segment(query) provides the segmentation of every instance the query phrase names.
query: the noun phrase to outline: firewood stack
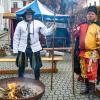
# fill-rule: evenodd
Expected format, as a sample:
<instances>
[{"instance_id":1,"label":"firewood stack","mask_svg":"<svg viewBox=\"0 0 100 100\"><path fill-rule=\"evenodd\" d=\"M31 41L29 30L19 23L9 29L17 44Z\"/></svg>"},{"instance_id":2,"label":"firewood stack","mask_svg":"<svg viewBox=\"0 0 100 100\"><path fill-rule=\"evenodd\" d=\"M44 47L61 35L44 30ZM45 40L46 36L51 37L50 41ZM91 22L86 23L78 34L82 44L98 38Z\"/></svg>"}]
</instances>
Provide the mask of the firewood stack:
<instances>
[{"instance_id":1,"label":"firewood stack","mask_svg":"<svg viewBox=\"0 0 100 100\"><path fill-rule=\"evenodd\" d=\"M0 56L6 56L6 53L5 48L4 48L0 46Z\"/></svg>"}]
</instances>

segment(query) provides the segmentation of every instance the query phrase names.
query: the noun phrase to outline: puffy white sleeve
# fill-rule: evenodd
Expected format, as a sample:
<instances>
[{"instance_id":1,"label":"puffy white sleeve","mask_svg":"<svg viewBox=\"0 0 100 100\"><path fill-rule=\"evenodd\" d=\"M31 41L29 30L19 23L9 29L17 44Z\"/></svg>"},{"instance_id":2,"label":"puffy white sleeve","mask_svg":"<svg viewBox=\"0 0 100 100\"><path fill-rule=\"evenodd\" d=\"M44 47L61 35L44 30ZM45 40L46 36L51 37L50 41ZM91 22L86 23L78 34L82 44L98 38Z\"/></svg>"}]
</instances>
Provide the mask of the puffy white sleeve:
<instances>
[{"instance_id":1,"label":"puffy white sleeve","mask_svg":"<svg viewBox=\"0 0 100 100\"><path fill-rule=\"evenodd\" d=\"M13 43L13 53L18 53L18 48L20 40L20 37L21 29L19 24L17 24L14 34Z\"/></svg>"},{"instance_id":2,"label":"puffy white sleeve","mask_svg":"<svg viewBox=\"0 0 100 100\"><path fill-rule=\"evenodd\" d=\"M41 21L39 25L40 25L40 30L41 34L46 35L44 36L50 35L54 33L54 27L52 26L49 28L47 28Z\"/></svg>"}]
</instances>

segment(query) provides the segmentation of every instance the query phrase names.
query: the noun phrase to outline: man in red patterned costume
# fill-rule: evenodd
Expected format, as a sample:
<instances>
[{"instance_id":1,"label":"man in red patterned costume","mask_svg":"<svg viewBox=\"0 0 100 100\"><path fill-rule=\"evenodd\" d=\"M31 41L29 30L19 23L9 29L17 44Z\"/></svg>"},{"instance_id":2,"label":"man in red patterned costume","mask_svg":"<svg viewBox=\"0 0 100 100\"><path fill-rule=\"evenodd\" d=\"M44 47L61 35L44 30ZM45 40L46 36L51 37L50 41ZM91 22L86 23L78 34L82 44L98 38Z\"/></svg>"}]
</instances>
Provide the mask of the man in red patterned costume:
<instances>
[{"instance_id":1,"label":"man in red patterned costume","mask_svg":"<svg viewBox=\"0 0 100 100\"><path fill-rule=\"evenodd\" d=\"M78 28L79 36L79 42L80 54L79 52L80 61L81 75L83 79L84 77L86 89L85 91L81 91L81 94L89 94L87 93L93 94L95 90L95 84L97 80L97 76L98 64L99 55L98 50L100 46L100 25L98 21L97 23L97 10L95 6L90 6L89 8L88 6L87 13L87 22L80 24Z\"/></svg>"}]
</instances>

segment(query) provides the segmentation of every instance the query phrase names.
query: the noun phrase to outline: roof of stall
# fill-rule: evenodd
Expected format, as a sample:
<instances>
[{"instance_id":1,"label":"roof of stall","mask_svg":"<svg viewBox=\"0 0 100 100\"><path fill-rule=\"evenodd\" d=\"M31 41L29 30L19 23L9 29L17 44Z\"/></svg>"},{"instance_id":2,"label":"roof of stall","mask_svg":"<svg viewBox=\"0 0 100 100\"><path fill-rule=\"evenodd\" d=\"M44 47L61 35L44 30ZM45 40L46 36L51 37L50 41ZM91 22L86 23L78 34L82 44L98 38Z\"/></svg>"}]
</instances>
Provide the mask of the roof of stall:
<instances>
[{"instance_id":1,"label":"roof of stall","mask_svg":"<svg viewBox=\"0 0 100 100\"><path fill-rule=\"evenodd\" d=\"M62 22L66 22L68 18L69 20L70 16L69 15L57 14L56 14L44 5L40 2L38 0L34 0L33 2L25 6L17 11L16 12L16 17L21 17L27 9L31 8L32 9L35 11L35 16L34 14L35 18L41 17L41 19L49 21L54 21L54 17L55 19L55 21Z\"/></svg>"}]
</instances>

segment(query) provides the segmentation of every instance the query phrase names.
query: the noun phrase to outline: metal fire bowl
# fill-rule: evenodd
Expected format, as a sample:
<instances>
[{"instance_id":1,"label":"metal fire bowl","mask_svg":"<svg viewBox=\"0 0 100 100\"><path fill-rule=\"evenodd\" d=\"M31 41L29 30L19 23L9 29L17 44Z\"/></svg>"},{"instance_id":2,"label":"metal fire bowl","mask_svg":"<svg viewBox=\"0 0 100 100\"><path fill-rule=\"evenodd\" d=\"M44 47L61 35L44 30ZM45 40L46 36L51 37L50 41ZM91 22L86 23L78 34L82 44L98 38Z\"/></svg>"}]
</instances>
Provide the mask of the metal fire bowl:
<instances>
[{"instance_id":1,"label":"metal fire bowl","mask_svg":"<svg viewBox=\"0 0 100 100\"><path fill-rule=\"evenodd\" d=\"M10 83L14 82L18 85L19 85L23 86L22 85L30 87L28 88L33 88L34 90L34 87L38 87L36 88L39 89L39 90L36 96L32 97L24 98L18 99L20 98L16 99L12 99L1 97L0 96L0 100L37 100L41 98L45 91L45 87L43 83L40 81L29 78L19 78L15 77L13 78L9 78L1 79L0 82L0 86L4 88L7 88L7 84Z\"/></svg>"},{"instance_id":2,"label":"metal fire bowl","mask_svg":"<svg viewBox=\"0 0 100 100\"><path fill-rule=\"evenodd\" d=\"M95 90L96 97L97 95L100 99L100 86L98 87L96 87L96 92Z\"/></svg>"}]
</instances>

